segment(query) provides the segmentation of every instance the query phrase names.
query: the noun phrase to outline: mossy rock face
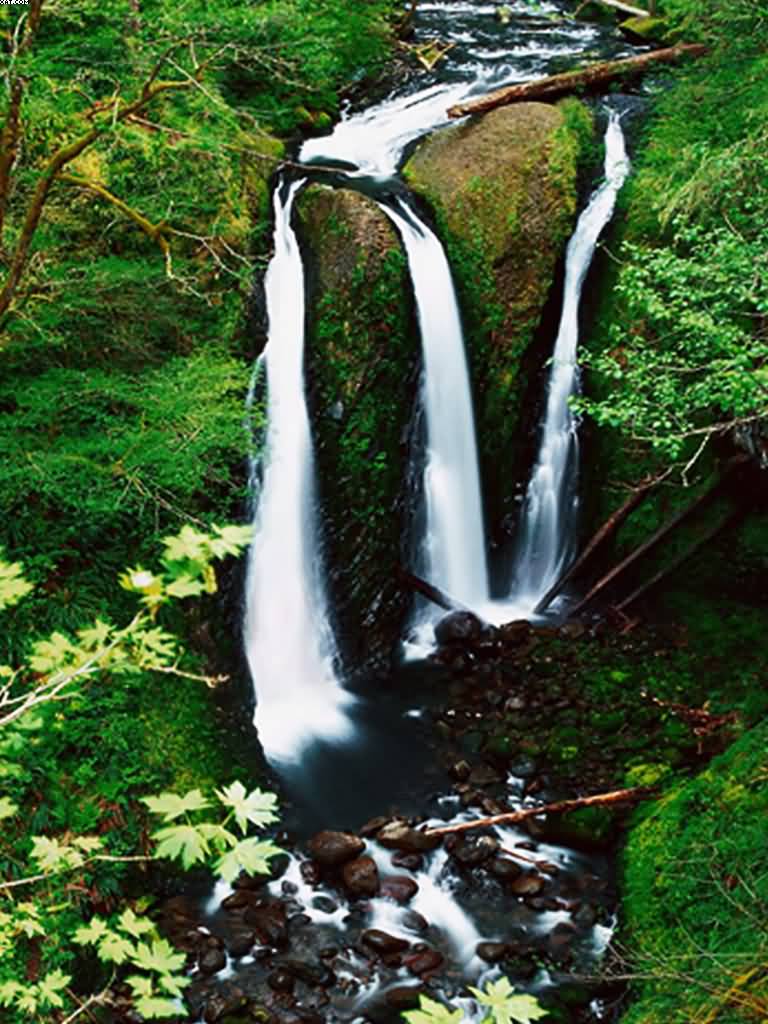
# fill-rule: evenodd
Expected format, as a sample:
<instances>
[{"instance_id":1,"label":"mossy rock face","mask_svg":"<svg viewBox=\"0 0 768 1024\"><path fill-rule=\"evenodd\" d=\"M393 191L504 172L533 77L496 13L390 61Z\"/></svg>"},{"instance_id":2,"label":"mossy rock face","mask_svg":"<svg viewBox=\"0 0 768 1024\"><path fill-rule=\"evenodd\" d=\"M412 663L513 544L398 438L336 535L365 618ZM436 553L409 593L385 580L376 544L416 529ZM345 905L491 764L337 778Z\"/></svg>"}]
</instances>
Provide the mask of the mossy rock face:
<instances>
[{"instance_id":1,"label":"mossy rock face","mask_svg":"<svg viewBox=\"0 0 768 1024\"><path fill-rule=\"evenodd\" d=\"M669 26L665 19L651 16L636 16L625 20L619 26L622 32L632 41L642 42L671 43Z\"/></svg>"},{"instance_id":2,"label":"mossy rock face","mask_svg":"<svg viewBox=\"0 0 768 1024\"><path fill-rule=\"evenodd\" d=\"M431 205L450 258L465 321L468 354L475 388L476 417L488 517L493 529L512 508L514 472L498 473L499 465L513 467L520 452L520 412L527 378L521 363L536 331L576 210L577 163L586 138L592 140L592 119L582 104L573 100L558 106L531 102L498 109L479 119L437 132L420 145L404 170L411 187Z\"/></svg>"},{"instance_id":3,"label":"mossy rock face","mask_svg":"<svg viewBox=\"0 0 768 1024\"><path fill-rule=\"evenodd\" d=\"M318 470L333 601L342 648L353 664L368 664L391 649L399 634L406 605L393 577L405 525L403 489L407 474L407 433L417 387L418 343L412 328L412 302L406 263L396 233L375 202L352 190L312 186L301 196L298 205L309 268L310 335L307 356L310 400L317 443Z\"/></svg>"}]
</instances>

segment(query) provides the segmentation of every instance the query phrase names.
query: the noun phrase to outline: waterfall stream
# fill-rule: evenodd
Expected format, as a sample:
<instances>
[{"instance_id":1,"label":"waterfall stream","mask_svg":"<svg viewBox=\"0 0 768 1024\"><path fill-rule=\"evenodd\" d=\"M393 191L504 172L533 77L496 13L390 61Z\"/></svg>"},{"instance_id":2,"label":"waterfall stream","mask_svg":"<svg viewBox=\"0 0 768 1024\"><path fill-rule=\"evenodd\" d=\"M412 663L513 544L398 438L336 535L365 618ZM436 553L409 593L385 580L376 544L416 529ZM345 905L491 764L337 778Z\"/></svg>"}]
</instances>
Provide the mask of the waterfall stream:
<instances>
[{"instance_id":1,"label":"waterfall stream","mask_svg":"<svg viewBox=\"0 0 768 1024\"><path fill-rule=\"evenodd\" d=\"M530 610L568 559L575 511L576 427L568 401L579 385L575 359L580 291L600 232L607 222L628 168L618 118L611 114L606 139L606 181L593 195L568 246L565 297L553 361L539 457L527 492L513 592L501 602L490 597L471 389L459 312L448 262L440 241L408 203L393 195L392 184L408 144L446 121L447 106L495 87L560 70L557 60L587 49L602 33L596 25L552 26L559 7L545 1L534 10L523 0L512 0L517 31L510 40L493 4L454 0L423 0L418 6L416 42L438 35L453 46L444 69L424 73L417 89L402 90L367 110L343 118L329 136L305 141L298 158L307 167L300 180L280 179L274 193L274 251L265 280L269 330L253 380L267 379L266 436L262 457L254 466L254 536L248 558L243 631L246 655L256 697L255 723L267 758L282 777L312 789L311 803L331 825L353 825L339 810L350 787L366 797L366 816L355 812L354 827L393 804L393 776L399 772L429 780L429 771L408 761L423 742L405 738L421 714L412 688L396 723L398 745L377 745L377 731L364 721L367 703L344 690L326 593L320 526L317 520L313 443L305 396L305 270L291 219L296 197L317 163L339 167L338 183L372 193L399 233L409 266L420 329L423 370L420 396L424 425L423 507L415 525L416 571L489 619L500 621L523 604ZM422 945L444 969L438 991L453 995L467 1022L484 1019L479 1005L460 994L462 984L498 977L502 969L477 957L478 947L514 934L525 950L549 951L557 927L571 934L574 963L590 967L610 931L605 864L508 829L495 833L499 876L455 859L451 846L400 860L370 839L365 849L382 878L382 890L364 901L348 894L332 874L329 885L303 853L292 853L286 867L254 904L253 915L284 914L293 957L311 958L316 971L328 948L338 948L324 989L303 992L304 1006L328 1022L395 1021L393 993L423 980L400 956L382 964L365 951L362 934L385 932L418 953ZM262 992L281 952L257 944L246 953L232 953L220 982L235 974L243 988ZM432 646L435 612L418 604L410 625L409 653L422 654ZM209 906L211 926L228 936L240 898L237 890L216 893ZM509 807L527 802L522 780L511 777L494 792ZM440 809L436 824L465 815L457 795L434 795ZM526 889L532 864L549 866L545 899ZM529 991L545 992L555 984L547 970L535 969L522 982ZM510 876L523 879L520 898L507 895ZM577 919L575 908L583 900L593 914ZM399 886L413 890L404 902L392 893ZM376 727L385 726L381 696Z\"/></svg>"},{"instance_id":2,"label":"waterfall stream","mask_svg":"<svg viewBox=\"0 0 768 1024\"><path fill-rule=\"evenodd\" d=\"M395 210L382 205L403 239L415 295L422 341L423 363L422 400L426 423L426 453L424 475L425 528L417 570L427 579L468 606L483 605L489 597L481 494L471 390L459 310L449 267L443 247L433 232L401 202ZM430 646L431 624L440 613L433 604L416 612L413 647L419 650Z\"/></svg>"},{"instance_id":3,"label":"waterfall stream","mask_svg":"<svg viewBox=\"0 0 768 1024\"><path fill-rule=\"evenodd\" d=\"M248 557L244 635L246 655L257 692L255 720L267 757L280 765L298 761L308 744L316 739L341 740L351 733L351 725L344 710L353 700L342 688L335 671L337 652L328 616L323 567L316 522L313 448L305 398L304 371L305 292L304 271L298 243L290 222L294 199L304 181L291 184L284 197L281 186L274 191L274 253L265 280L269 326L269 340L261 358L267 379L267 433L261 483L255 504L254 535Z\"/></svg>"},{"instance_id":4,"label":"waterfall stream","mask_svg":"<svg viewBox=\"0 0 768 1024\"><path fill-rule=\"evenodd\" d=\"M579 391L577 352L579 336L579 308L582 289L600 235L612 217L617 195L630 171L619 115L611 110L605 135L604 181L594 192L580 216L566 250L565 283L561 316L553 353L539 450L528 486L520 522L511 593L505 602L497 604L489 617L501 622L532 615L539 601L559 579L573 554L578 506L578 423L571 407L571 400Z\"/></svg>"}]
</instances>

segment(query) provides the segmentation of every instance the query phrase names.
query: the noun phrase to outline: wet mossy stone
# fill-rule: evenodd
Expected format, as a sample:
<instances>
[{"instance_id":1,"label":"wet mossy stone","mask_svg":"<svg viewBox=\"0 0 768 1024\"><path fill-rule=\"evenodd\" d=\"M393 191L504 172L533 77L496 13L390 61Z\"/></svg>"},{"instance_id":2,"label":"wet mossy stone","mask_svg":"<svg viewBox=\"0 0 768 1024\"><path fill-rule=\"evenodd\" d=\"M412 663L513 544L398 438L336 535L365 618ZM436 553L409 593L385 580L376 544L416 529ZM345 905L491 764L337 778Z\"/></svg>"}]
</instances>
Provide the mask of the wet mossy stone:
<instances>
[{"instance_id":1,"label":"wet mossy stone","mask_svg":"<svg viewBox=\"0 0 768 1024\"><path fill-rule=\"evenodd\" d=\"M496 109L482 117L434 133L417 148L403 171L411 187L430 204L450 259L464 318L468 353L475 390L476 425L490 521L494 527L511 506L514 472L499 473L499 466L513 467L521 448L520 416L526 381L523 360L539 324L560 256L574 223L577 205L577 173L580 156L593 140L592 116L580 102L572 99L561 104L525 103Z\"/></svg>"},{"instance_id":2,"label":"wet mossy stone","mask_svg":"<svg viewBox=\"0 0 768 1024\"><path fill-rule=\"evenodd\" d=\"M331 593L339 639L350 664L368 665L386 655L397 642L408 600L396 585L394 572L406 520L404 512L408 430L416 397L419 344L413 326L412 301L405 257L390 221L374 201L356 191L313 185L299 198L298 211L309 271L310 326L306 362L312 420L316 439L319 483Z\"/></svg>"},{"instance_id":3,"label":"wet mossy stone","mask_svg":"<svg viewBox=\"0 0 768 1024\"><path fill-rule=\"evenodd\" d=\"M669 33L669 26L665 19L652 16L637 16L629 18L622 22L619 27L624 35L634 42L647 43L671 44Z\"/></svg>"}]
</instances>

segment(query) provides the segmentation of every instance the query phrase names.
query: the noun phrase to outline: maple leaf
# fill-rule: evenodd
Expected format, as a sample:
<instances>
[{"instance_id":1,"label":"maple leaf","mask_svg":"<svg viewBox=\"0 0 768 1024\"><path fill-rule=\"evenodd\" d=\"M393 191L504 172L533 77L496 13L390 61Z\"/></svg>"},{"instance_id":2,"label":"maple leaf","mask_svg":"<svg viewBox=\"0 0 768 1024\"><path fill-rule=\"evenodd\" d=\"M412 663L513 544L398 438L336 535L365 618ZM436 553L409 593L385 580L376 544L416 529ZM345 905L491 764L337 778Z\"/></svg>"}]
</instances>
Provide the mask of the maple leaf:
<instances>
[{"instance_id":1,"label":"maple leaf","mask_svg":"<svg viewBox=\"0 0 768 1024\"><path fill-rule=\"evenodd\" d=\"M190 825L178 825L165 828L152 835L159 843L156 853L158 858L180 859L185 869L204 861L209 849L208 843L198 829Z\"/></svg>"},{"instance_id":2,"label":"maple leaf","mask_svg":"<svg viewBox=\"0 0 768 1024\"><path fill-rule=\"evenodd\" d=\"M18 807L9 799L5 797L0 797L0 821L5 819L14 817L18 811Z\"/></svg>"},{"instance_id":3,"label":"maple leaf","mask_svg":"<svg viewBox=\"0 0 768 1024\"><path fill-rule=\"evenodd\" d=\"M164 975L169 975L174 972L182 969L186 961L186 955L175 951L168 941L164 939L156 939L150 944L144 942L138 943L131 961L138 967Z\"/></svg>"},{"instance_id":4,"label":"maple leaf","mask_svg":"<svg viewBox=\"0 0 768 1024\"><path fill-rule=\"evenodd\" d=\"M470 986L470 990L480 1004L488 1007L491 1011L495 1024L529 1024L548 1015L548 1011L542 1008L539 1002L535 997L525 994L517 994L507 978L503 977L497 981L487 983L484 991Z\"/></svg>"},{"instance_id":5,"label":"maple leaf","mask_svg":"<svg viewBox=\"0 0 768 1024\"><path fill-rule=\"evenodd\" d=\"M271 840L262 840L252 837L240 841L234 848L223 855L215 864L216 871L224 880L231 883L242 870L251 875L269 873L270 868L269 859L283 852Z\"/></svg>"},{"instance_id":6,"label":"maple leaf","mask_svg":"<svg viewBox=\"0 0 768 1024\"><path fill-rule=\"evenodd\" d=\"M156 996L141 996L135 1000L136 1009L141 1016L147 1019L154 1019L178 1017L181 1010L175 1001Z\"/></svg>"},{"instance_id":7,"label":"maple leaf","mask_svg":"<svg viewBox=\"0 0 768 1024\"><path fill-rule=\"evenodd\" d=\"M53 1007L60 1008L64 1006L64 1001L61 996L62 990L65 990L72 980L71 976L65 974L60 970L57 969L48 973L37 985L38 990L44 1002Z\"/></svg>"},{"instance_id":8,"label":"maple leaf","mask_svg":"<svg viewBox=\"0 0 768 1024\"><path fill-rule=\"evenodd\" d=\"M419 1009L407 1012L402 1015L409 1024L461 1024L464 1019L463 1011L459 1009L454 1011L438 1002L421 995L419 1005Z\"/></svg>"},{"instance_id":9,"label":"maple leaf","mask_svg":"<svg viewBox=\"0 0 768 1024\"><path fill-rule=\"evenodd\" d=\"M130 935L138 939L144 934L153 933L155 929L154 924L148 919L137 916L130 907L125 909L118 919L119 924L122 929Z\"/></svg>"},{"instance_id":10,"label":"maple leaf","mask_svg":"<svg viewBox=\"0 0 768 1024\"><path fill-rule=\"evenodd\" d=\"M159 795L141 798L142 802L155 814L161 815L165 822L170 822L187 813L208 808L211 804L209 800L203 796L200 790L196 788L181 796L171 792L165 792Z\"/></svg>"},{"instance_id":11,"label":"maple leaf","mask_svg":"<svg viewBox=\"0 0 768 1024\"><path fill-rule=\"evenodd\" d=\"M241 782L237 781L222 790L216 790L217 797L224 805L233 809L236 821L242 832L246 831L248 821L258 827L262 827L279 819L276 813L277 799L275 794L262 791L258 788L248 793Z\"/></svg>"}]
</instances>

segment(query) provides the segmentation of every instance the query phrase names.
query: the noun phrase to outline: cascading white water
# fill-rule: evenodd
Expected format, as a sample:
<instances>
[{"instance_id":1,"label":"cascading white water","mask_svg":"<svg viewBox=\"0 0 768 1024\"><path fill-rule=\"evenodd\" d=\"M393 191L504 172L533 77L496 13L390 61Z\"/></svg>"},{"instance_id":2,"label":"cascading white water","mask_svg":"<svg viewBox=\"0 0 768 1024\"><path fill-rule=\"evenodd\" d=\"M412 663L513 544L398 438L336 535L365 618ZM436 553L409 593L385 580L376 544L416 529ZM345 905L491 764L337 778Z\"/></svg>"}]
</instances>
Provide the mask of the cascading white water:
<instances>
[{"instance_id":1,"label":"cascading white water","mask_svg":"<svg viewBox=\"0 0 768 1024\"><path fill-rule=\"evenodd\" d=\"M592 260L599 236L613 214L617 195L630 170L619 115L611 110L605 137L606 156L603 183L595 191L581 215L567 248L563 304L559 328L555 343L539 452L528 487L522 512L512 590L508 599L491 611L488 618L507 622L514 612L521 617L531 614L539 601L559 579L573 551L575 516L577 509L578 445L577 422L569 401L580 389L577 359L579 305L583 283Z\"/></svg>"},{"instance_id":2,"label":"cascading white water","mask_svg":"<svg viewBox=\"0 0 768 1024\"><path fill-rule=\"evenodd\" d=\"M292 183L284 198L280 186L274 191L274 253L265 278L269 327L268 342L262 357L267 379L268 424L262 478L254 515L254 536L248 556L244 634L246 655L256 694L255 722L268 760L286 765L299 760L304 749L317 738L340 742L353 731L345 710L353 700L342 688L333 668L338 655L328 619L321 553L317 537L313 449L305 398L304 373L305 291L304 272L299 245L290 223L294 200L304 181Z\"/></svg>"},{"instance_id":3,"label":"cascading white water","mask_svg":"<svg viewBox=\"0 0 768 1024\"><path fill-rule=\"evenodd\" d=\"M448 262L439 239L399 200L396 209L381 205L396 226L402 238L408 260L418 314L424 362L422 396L426 422L426 453L424 475L425 528L421 572L434 584L469 607L488 601L488 583L481 495L472 400L460 315ZM428 624L434 613L431 608L422 613Z\"/></svg>"}]
</instances>

